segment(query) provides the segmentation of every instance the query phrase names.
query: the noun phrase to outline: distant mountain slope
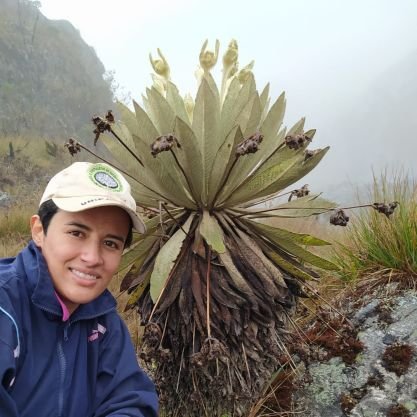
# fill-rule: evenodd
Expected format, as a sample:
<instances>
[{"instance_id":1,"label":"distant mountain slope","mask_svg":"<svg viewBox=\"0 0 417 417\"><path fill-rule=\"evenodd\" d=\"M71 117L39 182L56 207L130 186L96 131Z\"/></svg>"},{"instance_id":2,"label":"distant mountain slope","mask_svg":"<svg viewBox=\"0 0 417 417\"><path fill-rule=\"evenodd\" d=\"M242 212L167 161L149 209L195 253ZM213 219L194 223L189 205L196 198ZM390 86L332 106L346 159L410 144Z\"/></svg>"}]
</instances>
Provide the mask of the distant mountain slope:
<instances>
[{"instance_id":1,"label":"distant mountain slope","mask_svg":"<svg viewBox=\"0 0 417 417\"><path fill-rule=\"evenodd\" d=\"M84 42L79 33L69 22L49 20L41 14L34 1L22 0L0 0L0 134L23 134L27 132L52 137L66 137L80 131L93 114L104 111L111 107L112 99L109 83L103 79L105 69L94 50Z\"/></svg>"}]
</instances>

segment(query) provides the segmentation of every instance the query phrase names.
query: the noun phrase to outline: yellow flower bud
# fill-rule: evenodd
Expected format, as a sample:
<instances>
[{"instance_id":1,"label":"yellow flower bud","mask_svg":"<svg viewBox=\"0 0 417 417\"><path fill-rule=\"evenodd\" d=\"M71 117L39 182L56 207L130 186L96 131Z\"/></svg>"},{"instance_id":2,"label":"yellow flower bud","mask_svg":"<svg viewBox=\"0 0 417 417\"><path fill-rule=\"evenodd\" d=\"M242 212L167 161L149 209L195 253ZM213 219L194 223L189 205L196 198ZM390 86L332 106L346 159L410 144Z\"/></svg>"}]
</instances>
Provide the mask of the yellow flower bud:
<instances>
[{"instance_id":1,"label":"yellow flower bud","mask_svg":"<svg viewBox=\"0 0 417 417\"><path fill-rule=\"evenodd\" d=\"M157 50L160 59L153 59L151 53L149 55L150 62L153 68L156 73L157 74L163 77L168 80L170 76L170 69L167 61L163 55L159 48Z\"/></svg>"},{"instance_id":2,"label":"yellow flower bud","mask_svg":"<svg viewBox=\"0 0 417 417\"><path fill-rule=\"evenodd\" d=\"M238 54L238 46L236 40L232 39L230 43L229 44L228 48L223 56L223 65L225 69L237 64Z\"/></svg>"},{"instance_id":3,"label":"yellow flower bud","mask_svg":"<svg viewBox=\"0 0 417 417\"><path fill-rule=\"evenodd\" d=\"M228 73L228 78L230 78L232 77L237 73L238 69L238 62L234 62L236 63L233 63L231 67L229 68Z\"/></svg>"},{"instance_id":4,"label":"yellow flower bud","mask_svg":"<svg viewBox=\"0 0 417 417\"><path fill-rule=\"evenodd\" d=\"M218 40L216 40L215 48L215 52L207 50L206 49L208 41L209 40L206 40L203 45L200 54L199 58L201 67L206 71L210 71L214 66L217 62L219 51L219 47L220 45Z\"/></svg>"},{"instance_id":5,"label":"yellow flower bud","mask_svg":"<svg viewBox=\"0 0 417 417\"><path fill-rule=\"evenodd\" d=\"M240 83L243 84L247 81L248 81L251 76L253 76L252 70L254 65L254 61L251 61L250 63L240 70L238 74L237 73L237 77Z\"/></svg>"},{"instance_id":6,"label":"yellow flower bud","mask_svg":"<svg viewBox=\"0 0 417 417\"><path fill-rule=\"evenodd\" d=\"M151 76L153 80L153 86L161 95L165 96L166 87L166 83L164 82L164 78L162 78L154 74L151 74Z\"/></svg>"},{"instance_id":7,"label":"yellow flower bud","mask_svg":"<svg viewBox=\"0 0 417 417\"><path fill-rule=\"evenodd\" d=\"M184 97L184 102L185 108L191 122L192 119L194 107L194 100L191 94L187 93Z\"/></svg>"}]
</instances>

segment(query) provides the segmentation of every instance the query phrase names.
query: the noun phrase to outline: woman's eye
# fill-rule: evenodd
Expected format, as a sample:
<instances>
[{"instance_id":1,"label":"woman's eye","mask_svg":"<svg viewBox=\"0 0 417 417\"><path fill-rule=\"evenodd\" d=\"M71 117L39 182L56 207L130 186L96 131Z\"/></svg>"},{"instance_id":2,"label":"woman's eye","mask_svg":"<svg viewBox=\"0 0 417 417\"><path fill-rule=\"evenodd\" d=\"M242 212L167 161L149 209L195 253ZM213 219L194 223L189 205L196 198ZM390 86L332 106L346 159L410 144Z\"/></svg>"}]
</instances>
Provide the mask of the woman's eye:
<instances>
[{"instance_id":1,"label":"woman's eye","mask_svg":"<svg viewBox=\"0 0 417 417\"><path fill-rule=\"evenodd\" d=\"M71 230L73 231L69 231L68 233L73 236L77 237L81 237L82 236L82 232L77 230Z\"/></svg>"},{"instance_id":2,"label":"woman's eye","mask_svg":"<svg viewBox=\"0 0 417 417\"><path fill-rule=\"evenodd\" d=\"M118 243L117 243L113 241L107 240L104 242L106 246L116 249L119 249L119 247Z\"/></svg>"}]
</instances>

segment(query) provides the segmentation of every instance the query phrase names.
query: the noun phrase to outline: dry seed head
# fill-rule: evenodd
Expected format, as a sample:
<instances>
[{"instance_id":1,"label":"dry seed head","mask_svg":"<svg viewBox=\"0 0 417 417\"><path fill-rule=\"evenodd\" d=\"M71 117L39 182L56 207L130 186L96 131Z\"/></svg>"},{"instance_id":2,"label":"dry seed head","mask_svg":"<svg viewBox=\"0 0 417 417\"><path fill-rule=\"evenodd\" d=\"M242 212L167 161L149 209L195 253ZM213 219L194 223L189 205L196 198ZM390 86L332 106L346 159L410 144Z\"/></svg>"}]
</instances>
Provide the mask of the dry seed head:
<instances>
[{"instance_id":1,"label":"dry seed head","mask_svg":"<svg viewBox=\"0 0 417 417\"><path fill-rule=\"evenodd\" d=\"M110 123L114 123L115 121L114 114L113 116L112 110L108 110L108 111L105 116L105 119Z\"/></svg>"},{"instance_id":2,"label":"dry seed head","mask_svg":"<svg viewBox=\"0 0 417 417\"><path fill-rule=\"evenodd\" d=\"M92 121L95 125L96 127L93 132L94 133L95 133L94 145L96 145L100 135L106 131L110 131L111 129L110 123L102 118L98 116L93 116Z\"/></svg>"},{"instance_id":3,"label":"dry seed head","mask_svg":"<svg viewBox=\"0 0 417 417\"><path fill-rule=\"evenodd\" d=\"M285 138L285 142L288 147L288 148L292 149L297 150L305 145L306 142L311 142L310 138L304 134L298 134L296 135L287 135Z\"/></svg>"},{"instance_id":4,"label":"dry seed head","mask_svg":"<svg viewBox=\"0 0 417 417\"><path fill-rule=\"evenodd\" d=\"M346 226L349 220L349 218L342 209L337 209L330 217L330 224L341 226Z\"/></svg>"},{"instance_id":5,"label":"dry seed head","mask_svg":"<svg viewBox=\"0 0 417 417\"><path fill-rule=\"evenodd\" d=\"M179 148L180 146L178 142L178 141L174 135L170 134L168 135L163 135L157 138L151 145L151 153L155 158L157 154L158 154L162 152L171 150L175 143Z\"/></svg>"},{"instance_id":6,"label":"dry seed head","mask_svg":"<svg viewBox=\"0 0 417 417\"><path fill-rule=\"evenodd\" d=\"M257 152L259 148L259 144L263 141L263 136L260 132L256 132L248 138L244 140L240 143L237 146L236 150L236 154L238 157L244 155Z\"/></svg>"},{"instance_id":7,"label":"dry seed head","mask_svg":"<svg viewBox=\"0 0 417 417\"><path fill-rule=\"evenodd\" d=\"M305 156L304 161L306 161L311 158L315 155L321 151L323 150L321 149L318 149L314 150L305 150Z\"/></svg>"},{"instance_id":8,"label":"dry seed head","mask_svg":"<svg viewBox=\"0 0 417 417\"><path fill-rule=\"evenodd\" d=\"M389 218L392 213L393 215L395 208L400 204L396 201L393 202L388 204L380 203L373 203L372 207L379 212L384 214Z\"/></svg>"},{"instance_id":9,"label":"dry seed head","mask_svg":"<svg viewBox=\"0 0 417 417\"><path fill-rule=\"evenodd\" d=\"M310 193L310 190L308 188L308 184L304 184L300 189L296 189L292 191L291 191L288 201L291 201L292 197L296 197L299 198L306 196Z\"/></svg>"},{"instance_id":10,"label":"dry seed head","mask_svg":"<svg viewBox=\"0 0 417 417\"><path fill-rule=\"evenodd\" d=\"M82 151L79 143L74 139L73 138L69 138L68 142L64 145L68 150L71 156L73 156Z\"/></svg>"}]
</instances>

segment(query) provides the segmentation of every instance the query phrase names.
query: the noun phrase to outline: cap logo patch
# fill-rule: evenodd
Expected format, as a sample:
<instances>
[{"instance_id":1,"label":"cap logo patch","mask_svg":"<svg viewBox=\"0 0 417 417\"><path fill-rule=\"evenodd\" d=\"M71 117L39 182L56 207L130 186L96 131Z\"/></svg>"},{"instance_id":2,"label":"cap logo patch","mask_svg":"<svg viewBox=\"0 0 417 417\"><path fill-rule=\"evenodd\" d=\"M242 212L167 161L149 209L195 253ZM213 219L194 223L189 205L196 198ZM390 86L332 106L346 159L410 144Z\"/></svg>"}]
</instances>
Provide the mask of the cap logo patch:
<instances>
[{"instance_id":1,"label":"cap logo patch","mask_svg":"<svg viewBox=\"0 0 417 417\"><path fill-rule=\"evenodd\" d=\"M123 189L123 187L117 173L110 168L101 164L96 164L88 170L90 180L95 184L103 188L109 189L113 191L121 192Z\"/></svg>"}]
</instances>

